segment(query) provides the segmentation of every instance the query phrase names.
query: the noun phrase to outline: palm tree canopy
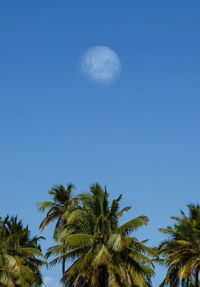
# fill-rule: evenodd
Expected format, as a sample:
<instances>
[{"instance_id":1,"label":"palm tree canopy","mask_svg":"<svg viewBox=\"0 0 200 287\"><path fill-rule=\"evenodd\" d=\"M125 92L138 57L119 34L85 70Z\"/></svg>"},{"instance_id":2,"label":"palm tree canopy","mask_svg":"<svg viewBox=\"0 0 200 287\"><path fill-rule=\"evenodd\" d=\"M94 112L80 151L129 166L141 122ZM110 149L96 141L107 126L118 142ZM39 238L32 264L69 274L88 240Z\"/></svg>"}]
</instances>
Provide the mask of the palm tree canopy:
<instances>
[{"instance_id":1,"label":"palm tree canopy","mask_svg":"<svg viewBox=\"0 0 200 287\"><path fill-rule=\"evenodd\" d=\"M0 221L0 286L26 286L24 287L36 286L37 287L42 285L42 277L40 272L40 268L45 262L38 258L42 256L41 248L38 242L43 237L31 237L28 227L23 227L22 222L18 221L17 217L13 217L9 218L8 215L5 219Z\"/></svg>"},{"instance_id":2,"label":"palm tree canopy","mask_svg":"<svg viewBox=\"0 0 200 287\"><path fill-rule=\"evenodd\" d=\"M56 186L51 189L48 193L52 197L52 201L48 201L40 202L38 205L39 211L44 212L47 208L48 210L45 217L41 223L40 225L40 229L43 230L50 223L56 220L57 220L56 227L57 227L63 224L68 215L70 206L72 206L76 204L76 198L72 198L72 192L74 188L74 184L68 184L67 189L62 185Z\"/></svg>"},{"instance_id":3,"label":"palm tree canopy","mask_svg":"<svg viewBox=\"0 0 200 287\"><path fill-rule=\"evenodd\" d=\"M168 235L168 239L161 243L158 249L160 254L164 255L164 263L168 266L168 271L165 280L163 281L162 286L166 286L173 282L179 282L181 279L184 283L187 278L187 284L191 283L195 275L195 286L199 286L199 280L198 275L200 268L200 205L189 204L188 206L189 212L187 217L183 210L180 217L171 217L175 222L174 227L161 228L160 231L165 234Z\"/></svg>"}]
</instances>

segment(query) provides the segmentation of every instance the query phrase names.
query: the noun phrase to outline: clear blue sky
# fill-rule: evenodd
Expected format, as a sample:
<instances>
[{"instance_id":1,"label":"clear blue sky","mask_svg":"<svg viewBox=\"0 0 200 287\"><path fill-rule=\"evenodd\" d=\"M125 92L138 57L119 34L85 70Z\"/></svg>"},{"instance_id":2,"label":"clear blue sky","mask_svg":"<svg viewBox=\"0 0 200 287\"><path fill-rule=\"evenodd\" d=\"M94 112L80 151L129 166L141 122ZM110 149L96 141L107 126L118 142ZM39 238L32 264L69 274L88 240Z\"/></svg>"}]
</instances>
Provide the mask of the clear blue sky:
<instances>
[{"instance_id":1,"label":"clear blue sky","mask_svg":"<svg viewBox=\"0 0 200 287\"><path fill-rule=\"evenodd\" d=\"M9 0L0 2L0 167L1 215L16 214L35 232L39 234L38 226L43 216L37 212L36 203L48 199L47 191L54 184L74 183L79 191L85 190L94 182L106 185L112 197L124 193L123 205L133 204L133 211L128 214L126 219L142 214L148 215L150 219L149 227L136 234L141 239L150 238L149 244L154 245L163 239L157 229L171 223L170 216L175 215L190 202L197 203L199 199L200 179L200 135L199 131L200 117L199 109L200 105L200 2L184 0L146 1L89 0L81 1L48 0L21 1ZM104 89L89 85L78 75L77 66L81 54L87 49L96 45L105 45L116 51L122 61L122 72L119 81L112 87ZM59 278L60 267L54 270L44 271L45 275ZM157 287L162 277L158 272L154 283ZM51 242L47 240L43 248L47 248ZM49 238L51 227L44 234Z\"/></svg>"}]
</instances>

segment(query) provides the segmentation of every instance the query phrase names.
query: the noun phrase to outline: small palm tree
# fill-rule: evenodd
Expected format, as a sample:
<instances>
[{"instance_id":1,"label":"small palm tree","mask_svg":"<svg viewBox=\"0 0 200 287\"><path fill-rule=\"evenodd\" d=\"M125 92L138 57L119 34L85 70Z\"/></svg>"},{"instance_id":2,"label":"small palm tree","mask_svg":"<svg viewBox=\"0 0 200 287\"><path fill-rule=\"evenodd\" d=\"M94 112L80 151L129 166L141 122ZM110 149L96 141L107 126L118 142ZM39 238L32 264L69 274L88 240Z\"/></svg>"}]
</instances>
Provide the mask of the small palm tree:
<instances>
[{"instance_id":1,"label":"small palm tree","mask_svg":"<svg viewBox=\"0 0 200 287\"><path fill-rule=\"evenodd\" d=\"M45 217L41 223L40 225L40 229L43 230L50 223L56 220L56 227L60 227L59 226L64 224L66 219L69 212L70 207L74 205L76 201L72 196L72 192L74 188L73 184L68 184L67 189L62 185L56 186L51 189L48 193L52 197L52 201L48 201L40 202L38 205L40 211L43 212L48 208L48 212L47 212Z\"/></svg>"},{"instance_id":2,"label":"small palm tree","mask_svg":"<svg viewBox=\"0 0 200 287\"><path fill-rule=\"evenodd\" d=\"M50 223L54 221L56 221L56 225L54 231L54 238L56 241L56 237L57 229L65 224L71 208L75 206L76 206L77 199L72 197L72 193L74 188L74 184L67 184L67 189L62 185L56 186L51 189L48 193L52 197L52 201L48 201L40 202L38 205L40 212L44 212L47 208L48 210L45 217L41 223L40 225L40 229L43 230ZM62 263L62 269L64 275L65 269L65 259L63 256Z\"/></svg>"},{"instance_id":3,"label":"small palm tree","mask_svg":"<svg viewBox=\"0 0 200 287\"><path fill-rule=\"evenodd\" d=\"M24 228L21 221L18 221L17 217L13 217L9 218L8 216L3 220L1 220L0 225L0 286L8 286L12 287L17 286L23 286L27 287L34 286L38 287L42 285L42 277L40 272L40 268L45 262L39 259L42 255L41 248L38 242L42 237L31 237L28 227Z\"/></svg>"},{"instance_id":4,"label":"small palm tree","mask_svg":"<svg viewBox=\"0 0 200 287\"><path fill-rule=\"evenodd\" d=\"M79 195L80 205L71 211L66 224L59 229L58 245L51 247L46 254L47 258L52 255L56 255L56 258L49 264L53 265L61 261L63 257L73 260L73 264L66 270L62 279L66 286L105 287L134 286L136 287L151 286L151 277L154 273L152 260L146 255L154 256L155 252L144 244L146 243L138 241L135 237L131 237L130 234L142 226L147 224L148 220L147 216L140 216L129 221L120 226L119 220L130 207L125 208L120 210L119 205L122 196L121 195L109 205L107 189L103 190L98 184L92 186L89 193Z\"/></svg>"},{"instance_id":5,"label":"small palm tree","mask_svg":"<svg viewBox=\"0 0 200 287\"><path fill-rule=\"evenodd\" d=\"M200 254L200 205L188 204L189 213L188 217L182 210L181 213L181 217L172 217L176 222L173 227L161 228L160 231L165 234L169 236L168 240L161 243L158 249L160 254L164 255L164 263L168 266L168 271L166 277L161 286L167 286L167 284L173 284L169 286L176 286L181 280L182 286L192 286L199 287Z\"/></svg>"}]
</instances>

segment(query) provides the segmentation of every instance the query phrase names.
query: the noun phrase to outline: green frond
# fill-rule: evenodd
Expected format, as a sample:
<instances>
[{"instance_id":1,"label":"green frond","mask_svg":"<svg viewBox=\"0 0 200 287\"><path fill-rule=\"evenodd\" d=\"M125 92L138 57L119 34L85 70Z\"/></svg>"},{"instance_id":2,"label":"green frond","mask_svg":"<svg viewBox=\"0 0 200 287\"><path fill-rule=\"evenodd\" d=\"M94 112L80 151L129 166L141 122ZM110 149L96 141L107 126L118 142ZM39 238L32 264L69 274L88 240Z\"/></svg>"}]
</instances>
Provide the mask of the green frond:
<instances>
[{"instance_id":1,"label":"green frond","mask_svg":"<svg viewBox=\"0 0 200 287\"><path fill-rule=\"evenodd\" d=\"M74 249L73 249L69 251L63 253L59 256L55 258L51 261L50 260L50 264L49 262L50 266L52 266L56 265L56 264L61 262L63 259L63 258L67 259L68 258L74 259L74 258L78 257L81 252L82 249L80 248L76 248Z\"/></svg>"},{"instance_id":2,"label":"green frond","mask_svg":"<svg viewBox=\"0 0 200 287\"><path fill-rule=\"evenodd\" d=\"M95 255L93 262L91 263L95 265L93 266L97 266L96 267L100 265L105 264L111 259L111 256L105 246L106 245L102 245L101 249L99 251L96 256Z\"/></svg>"},{"instance_id":3,"label":"green frond","mask_svg":"<svg viewBox=\"0 0 200 287\"><path fill-rule=\"evenodd\" d=\"M118 212L118 216L121 217L125 214L123 213L126 212L130 210L131 208L131 206L127 206L129 207L126 207L122 209Z\"/></svg>"},{"instance_id":4,"label":"green frond","mask_svg":"<svg viewBox=\"0 0 200 287\"><path fill-rule=\"evenodd\" d=\"M92 245L93 241L93 236L89 234L73 234L67 237L65 241L65 245L69 248L80 248L85 246L90 247Z\"/></svg>"},{"instance_id":5,"label":"green frond","mask_svg":"<svg viewBox=\"0 0 200 287\"><path fill-rule=\"evenodd\" d=\"M140 216L138 217L133 219L120 226L117 231L121 234L125 236L125 235L129 235L132 232L138 229L138 228L144 226L142 225L147 225L148 221L148 217L146 216Z\"/></svg>"},{"instance_id":6,"label":"green frond","mask_svg":"<svg viewBox=\"0 0 200 287\"><path fill-rule=\"evenodd\" d=\"M54 203L50 201L43 201L45 202L40 202L37 204L38 208L39 211L44 212L46 208L54 206Z\"/></svg>"},{"instance_id":7,"label":"green frond","mask_svg":"<svg viewBox=\"0 0 200 287\"><path fill-rule=\"evenodd\" d=\"M118 251L122 249L124 245L122 241L122 237L121 234L111 234L110 239L109 237L109 241L108 243L110 248L115 251Z\"/></svg>"}]
</instances>

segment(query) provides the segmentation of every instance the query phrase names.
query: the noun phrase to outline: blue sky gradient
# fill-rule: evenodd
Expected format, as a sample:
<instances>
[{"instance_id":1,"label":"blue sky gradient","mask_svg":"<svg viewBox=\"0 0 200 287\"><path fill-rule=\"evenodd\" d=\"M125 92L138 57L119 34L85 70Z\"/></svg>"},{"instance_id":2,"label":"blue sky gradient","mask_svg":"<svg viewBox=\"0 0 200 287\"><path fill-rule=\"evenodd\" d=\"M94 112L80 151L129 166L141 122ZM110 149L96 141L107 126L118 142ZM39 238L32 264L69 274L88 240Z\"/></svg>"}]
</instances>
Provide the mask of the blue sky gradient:
<instances>
[{"instance_id":1,"label":"blue sky gradient","mask_svg":"<svg viewBox=\"0 0 200 287\"><path fill-rule=\"evenodd\" d=\"M150 219L150 225L138 232L137 236L141 239L149 238L149 244L154 245L163 239L157 229L171 223L170 216L175 215L189 202L199 202L200 176L200 135L199 131L200 117L199 109L200 105L200 2L183 0L151 1L146 0L134 1L102 0L68 1L36 0L32 1L10 0L0 2L0 166L1 216L8 214L17 214L29 225L33 232L39 234L38 226L43 216L37 212L36 202L48 199L47 192L52 185L73 182L77 187L77 192L85 190L93 183L97 182L108 187L111 197L124 193L123 205L133 205L133 210L127 214L126 220L145 213ZM83 52L89 48L97 45L108 46L119 55L122 65L120 80L113 86L106 89L90 85L79 75L78 62ZM54 277L53 282L60 277L60 267L43 272L45 276ZM160 268L153 283L157 286L163 276ZM51 235L52 227L43 233L48 239ZM43 245L45 249L53 242L49 239Z\"/></svg>"}]
</instances>

